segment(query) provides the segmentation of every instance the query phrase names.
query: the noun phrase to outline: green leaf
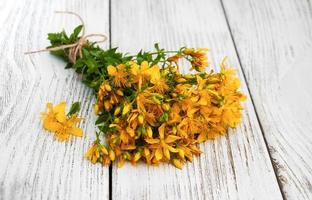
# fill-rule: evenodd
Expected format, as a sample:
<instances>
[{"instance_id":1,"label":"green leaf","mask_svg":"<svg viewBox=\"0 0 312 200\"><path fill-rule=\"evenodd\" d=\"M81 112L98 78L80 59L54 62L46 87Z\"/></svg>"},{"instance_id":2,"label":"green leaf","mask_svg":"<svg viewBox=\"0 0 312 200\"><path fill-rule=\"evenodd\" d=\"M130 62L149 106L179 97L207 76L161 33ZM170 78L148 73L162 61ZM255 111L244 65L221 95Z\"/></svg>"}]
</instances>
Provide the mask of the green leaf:
<instances>
[{"instance_id":1,"label":"green leaf","mask_svg":"<svg viewBox=\"0 0 312 200\"><path fill-rule=\"evenodd\" d=\"M98 128L102 133L106 134L110 132L113 132L117 130L115 127L111 128L107 125L102 125L104 126L98 126Z\"/></svg>"},{"instance_id":2,"label":"green leaf","mask_svg":"<svg viewBox=\"0 0 312 200\"><path fill-rule=\"evenodd\" d=\"M159 44L160 43L155 43L154 46L157 52L159 52L160 51Z\"/></svg>"},{"instance_id":3,"label":"green leaf","mask_svg":"<svg viewBox=\"0 0 312 200\"><path fill-rule=\"evenodd\" d=\"M72 104L70 110L67 115L70 116L76 113L80 110L80 102L76 102Z\"/></svg>"},{"instance_id":4,"label":"green leaf","mask_svg":"<svg viewBox=\"0 0 312 200\"><path fill-rule=\"evenodd\" d=\"M71 43L72 42L76 42L78 38L78 36L81 31L83 27L83 25L81 25L77 26L74 30L74 31L70 36Z\"/></svg>"},{"instance_id":5,"label":"green leaf","mask_svg":"<svg viewBox=\"0 0 312 200\"><path fill-rule=\"evenodd\" d=\"M101 114L96 121L95 124L96 125L104 123L105 124L104 122L107 122L110 118L109 113L105 112Z\"/></svg>"},{"instance_id":6,"label":"green leaf","mask_svg":"<svg viewBox=\"0 0 312 200\"><path fill-rule=\"evenodd\" d=\"M72 68L73 64L71 63L67 63L65 67L65 69L67 69Z\"/></svg>"},{"instance_id":7,"label":"green leaf","mask_svg":"<svg viewBox=\"0 0 312 200\"><path fill-rule=\"evenodd\" d=\"M68 44L70 41L66 33L64 32L66 31L61 31L63 32L55 33L50 33L48 34L48 38L50 41L52 45L52 46L56 46L64 44Z\"/></svg>"}]
</instances>

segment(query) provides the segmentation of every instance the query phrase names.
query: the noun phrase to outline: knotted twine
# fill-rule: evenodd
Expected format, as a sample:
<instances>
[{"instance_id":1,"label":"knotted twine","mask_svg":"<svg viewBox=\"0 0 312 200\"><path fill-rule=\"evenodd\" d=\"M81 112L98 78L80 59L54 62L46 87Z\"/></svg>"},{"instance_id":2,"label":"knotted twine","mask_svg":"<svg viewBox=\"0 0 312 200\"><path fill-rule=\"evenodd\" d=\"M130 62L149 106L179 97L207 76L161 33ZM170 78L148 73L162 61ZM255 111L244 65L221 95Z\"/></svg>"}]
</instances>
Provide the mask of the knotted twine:
<instances>
[{"instance_id":1,"label":"knotted twine","mask_svg":"<svg viewBox=\"0 0 312 200\"><path fill-rule=\"evenodd\" d=\"M74 43L70 44L62 45L56 47L52 47L44 49L33 51L26 52L25 54L30 54L42 52L51 51L55 51L68 49L68 57L70 62L74 64L76 63L76 59L78 54L81 59L82 55L82 47L88 42L87 38L94 37L101 37L104 39L97 41L95 41L96 44L105 42L107 40L107 36L103 34L91 34L85 35L85 25L83 20L80 15L79 15L76 13L68 11L55 11L55 13L62 14L67 14L76 16L80 21L82 25L82 33L78 40Z\"/></svg>"}]
</instances>

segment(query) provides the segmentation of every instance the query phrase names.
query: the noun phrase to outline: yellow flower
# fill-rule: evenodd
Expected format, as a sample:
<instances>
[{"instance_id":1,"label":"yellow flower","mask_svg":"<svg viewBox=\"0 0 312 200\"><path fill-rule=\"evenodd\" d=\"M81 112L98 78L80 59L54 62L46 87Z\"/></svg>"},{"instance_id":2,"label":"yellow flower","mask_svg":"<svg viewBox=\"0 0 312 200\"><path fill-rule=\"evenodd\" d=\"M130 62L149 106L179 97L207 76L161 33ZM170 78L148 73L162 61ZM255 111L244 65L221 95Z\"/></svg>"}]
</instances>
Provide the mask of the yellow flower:
<instances>
[{"instance_id":1,"label":"yellow flower","mask_svg":"<svg viewBox=\"0 0 312 200\"><path fill-rule=\"evenodd\" d=\"M180 159L185 160L185 158L190 161L194 160L193 159L193 155L196 155L197 156L201 154L201 151L195 146L187 144L182 144L176 149L178 150L178 154L180 158Z\"/></svg>"},{"instance_id":2,"label":"yellow flower","mask_svg":"<svg viewBox=\"0 0 312 200\"><path fill-rule=\"evenodd\" d=\"M99 147L97 143L94 143L88 150L85 154L85 157L89 160L94 164L96 163L100 156L100 152Z\"/></svg>"},{"instance_id":3,"label":"yellow flower","mask_svg":"<svg viewBox=\"0 0 312 200\"><path fill-rule=\"evenodd\" d=\"M192 58L191 60L192 68L200 72L204 72L206 67L208 67L209 63L208 62L206 52L209 50L206 48L198 48L198 49L194 51L189 54Z\"/></svg>"},{"instance_id":4,"label":"yellow flower","mask_svg":"<svg viewBox=\"0 0 312 200\"><path fill-rule=\"evenodd\" d=\"M60 103L54 107L51 103L47 103L47 112L43 113L42 112L43 127L47 130L55 133L55 135L56 139L60 141L64 141L68 140L71 135L75 136L82 137L83 133L82 129L75 126L81 121L80 117L79 119L76 114L75 114L71 116L66 116L65 111L66 102L62 102Z\"/></svg>"},{"instance_id":5,"label":"yellow flower","mask_svg":"<svg viewBox=\"0 0 312 200\"><path fill-rule=\"evenodd\" d=\"M155 126L158 118L163 114L163 111L161 105L159 105L154 101L152 99L152 94L148 92L144 91L139 94L138 95L136 99L137 107L138 111L144 116L144 120L148 122L151 126Z\"/></svg>"},{"instance_id":6,"label":"yellow flower","mask_svg":"<svg viewBox=\"0 0 312 200\"><path fill-rule=\"evenodd\" d=\"M81 137L83 136L83 132L81 128L76 127L77 123L78 123L82 120L79 118L77 118L76 114L64 121L60 127L55 133L56 138L60 141L64 141L68 140L71 135L74 136Z\"/></svg>"},{"instance_id":7,"label":"yellow flower","mask_svg":"<svg viewBox=\"0 0 312 200\"><path fill-rule=\"evenodd\" d=\"M164 92L168 91L169 87L167 83L166 84L166 79L162 77L160 77L160 78L154 81L153 86L152 88L151 86L151 91L159 93L166 93Z\"/></svg>"},{"instance_id":8,"label":"yellow flower","mask_svg":"<svg viewBox=\"0 0 312 200\"><path fill-rule=\"evenodd\" d=\"M180 115L181 110L180 105L177 103L176 103L172 105L170 114L169 115L169 119L168 124L175 124L181 121L182 120L181 117L181 113Z\"/></svg>"},{"instance_id":9,"label":"yellow flower","mask_svg":"<svg viewBox=\"0 0 312 200\"><path fill-rule=\"evenodd\" d=\"M180 139L180 137L178 136L173 135L169 135L165 137L165 130L166 124L162 124L158 129L159 133L159 139L147 138L145 140L150 146L151 149L155 149L155 157L157 161L161 160L163 157L163 156L168 160L170 160L170 152L175 153L179 152L174 148L174 142Z\"/></svg>"},{"instance_id":10,"label":"yellow flower","mask_svg":"<svg viewBox=\"0 0 312 200\"><path fill-rule=\"evenodd\" d=\"M149 165L157 165L161 162L168 162L181 170L186 161L192 161L194 156L200 155L201 151L196 145L209 139L213 139L225 133L229 127L234 127L241 121L241 102L245 97L239 90L240 84L234 70L226 68L223 60L220 72L204 73L205 69L208 65L206 49L183 48L175 55L167 59L162 68L149 62L144 61L139 65L136 59L120 65L107 67L108 77L99 88L97 99L98 103L95 109L100 116L108 115L107 122L100 125L104 128L107 147L102 150L100 143L93 145L85 155L92 163L99 162L106 166L116 160L118 168L122 166L129 160L133 165L142 160ZM49 129L57 130L60 134L67 131L59 131L58 123L62 120L62 128L69 120L62 111L64 105L60 105L55 112L47 116L49 123L45 124ZM178 59L184 58L190 61L197 73L184 75L179 72Z\"/></svg>"},{"instance_id":11,"label":"yellow flower","mask_svg":"<svg viewBox=\"0 0 312 200\"><path fill-rule=\"evenodd\" d=\"M115 67L111 65L110 64L107 68L108 73L113 79L113 84L118 87L123 87L127 85L127 75L128 75L125 71L125 65L123 64L121 64Z\"/></svg>"},{"instance_id":12,"label":"yellow flower","mask_svg":"<svg viewBox=\"0 0 312 200\"><path fill-rule=\"evenodd\" d=\"M138 85L138 90L141 90L141 88L144 82L148 80L153 80L154 84L155 82L155 81L159 79L160 76L159 67L156 65L152 67L149 67L149 63L147 61L143 61L140 66L138 64L134 63L132 63L130 67L131 69L131 73L133 77L133 83L137 83Z\"/></svg>"}]
</instances>

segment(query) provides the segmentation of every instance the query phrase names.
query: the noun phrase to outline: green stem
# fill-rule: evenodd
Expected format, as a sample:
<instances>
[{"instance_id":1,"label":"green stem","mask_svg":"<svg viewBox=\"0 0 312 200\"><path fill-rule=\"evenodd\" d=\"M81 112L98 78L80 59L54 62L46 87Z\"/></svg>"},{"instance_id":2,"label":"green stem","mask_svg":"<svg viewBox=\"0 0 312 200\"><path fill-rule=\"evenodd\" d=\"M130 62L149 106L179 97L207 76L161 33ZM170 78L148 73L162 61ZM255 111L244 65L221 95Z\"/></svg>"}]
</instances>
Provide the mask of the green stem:
<instances>
[{"instance_id":1,"label":"green stem","mask_svg":"<svg viewBox=\"0 0 312 200\"><path fill-rule=\"evenodd\" d=\"M163 51L165 52L161 52L164 53L178 53L181 51ZM161 53L159 52L152 52L148 54L155 55ZM137 55L130 55L133 57L137 57Z\"/></svg>"}]
</instances>

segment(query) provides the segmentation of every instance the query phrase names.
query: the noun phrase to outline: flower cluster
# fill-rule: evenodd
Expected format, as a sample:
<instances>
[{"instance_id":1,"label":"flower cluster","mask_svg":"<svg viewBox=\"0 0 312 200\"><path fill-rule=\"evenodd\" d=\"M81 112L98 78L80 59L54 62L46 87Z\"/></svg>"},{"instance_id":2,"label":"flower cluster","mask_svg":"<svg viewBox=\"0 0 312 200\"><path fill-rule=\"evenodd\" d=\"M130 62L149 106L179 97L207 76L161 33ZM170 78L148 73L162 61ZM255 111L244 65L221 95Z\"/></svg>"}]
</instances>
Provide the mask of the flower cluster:
<instances>
[{"instance_id":1,"label":"flower cluster","mask_svg":"<svg viewBox=\"0 0 312 200\"><path fill-rule=\"evenodd\" d=\"M117 65L109 65L106 69L107 76L100 85L97 91L97 102L93 109L99 116L97 123L106 140L106 145L102 141L102 135L97 132L97 138L85 156L93 163L99 162L106 165L117 159L120 168L127 160L134 164L139 161L143 161L150 165L156 165L162 162L171 163L180 169L186 161L192 161L194 155L198 155L202 152L196 145L209 139L213 139L225 133L229 127L234 127L241 121L241 101L246 98L239 90L240 82L233 69L226 67L222 60L220 72L205 72L208 63L206 53L207 49L182 48L172 56L157 60L143 60L136 57L125 61ZM196 72L192 74L180 74L178 60L185 59L190 62L191 66ZM165 55L158 52L158 55Z\"/></svg>"},{"instance_id":2,"label":"flower cluster","mask_svg":"<svg viewBox=\"0 0 312 200\"><path fill-rule=\"evenodd\" d=\"M71 135L74 136L82 137L83 133L82 129L75 126L81 121L81 118L78 118L76 113L79 109L78 103L74 103L71 108L67 115L65 113L66 102L62 102L57 105L53 107L52 103L47 103L47 111L42 113L42 116L43 126L45 129L54 133L57 140L61 141L65 141L69 139Z\"/></svg>"}]
</instances>

